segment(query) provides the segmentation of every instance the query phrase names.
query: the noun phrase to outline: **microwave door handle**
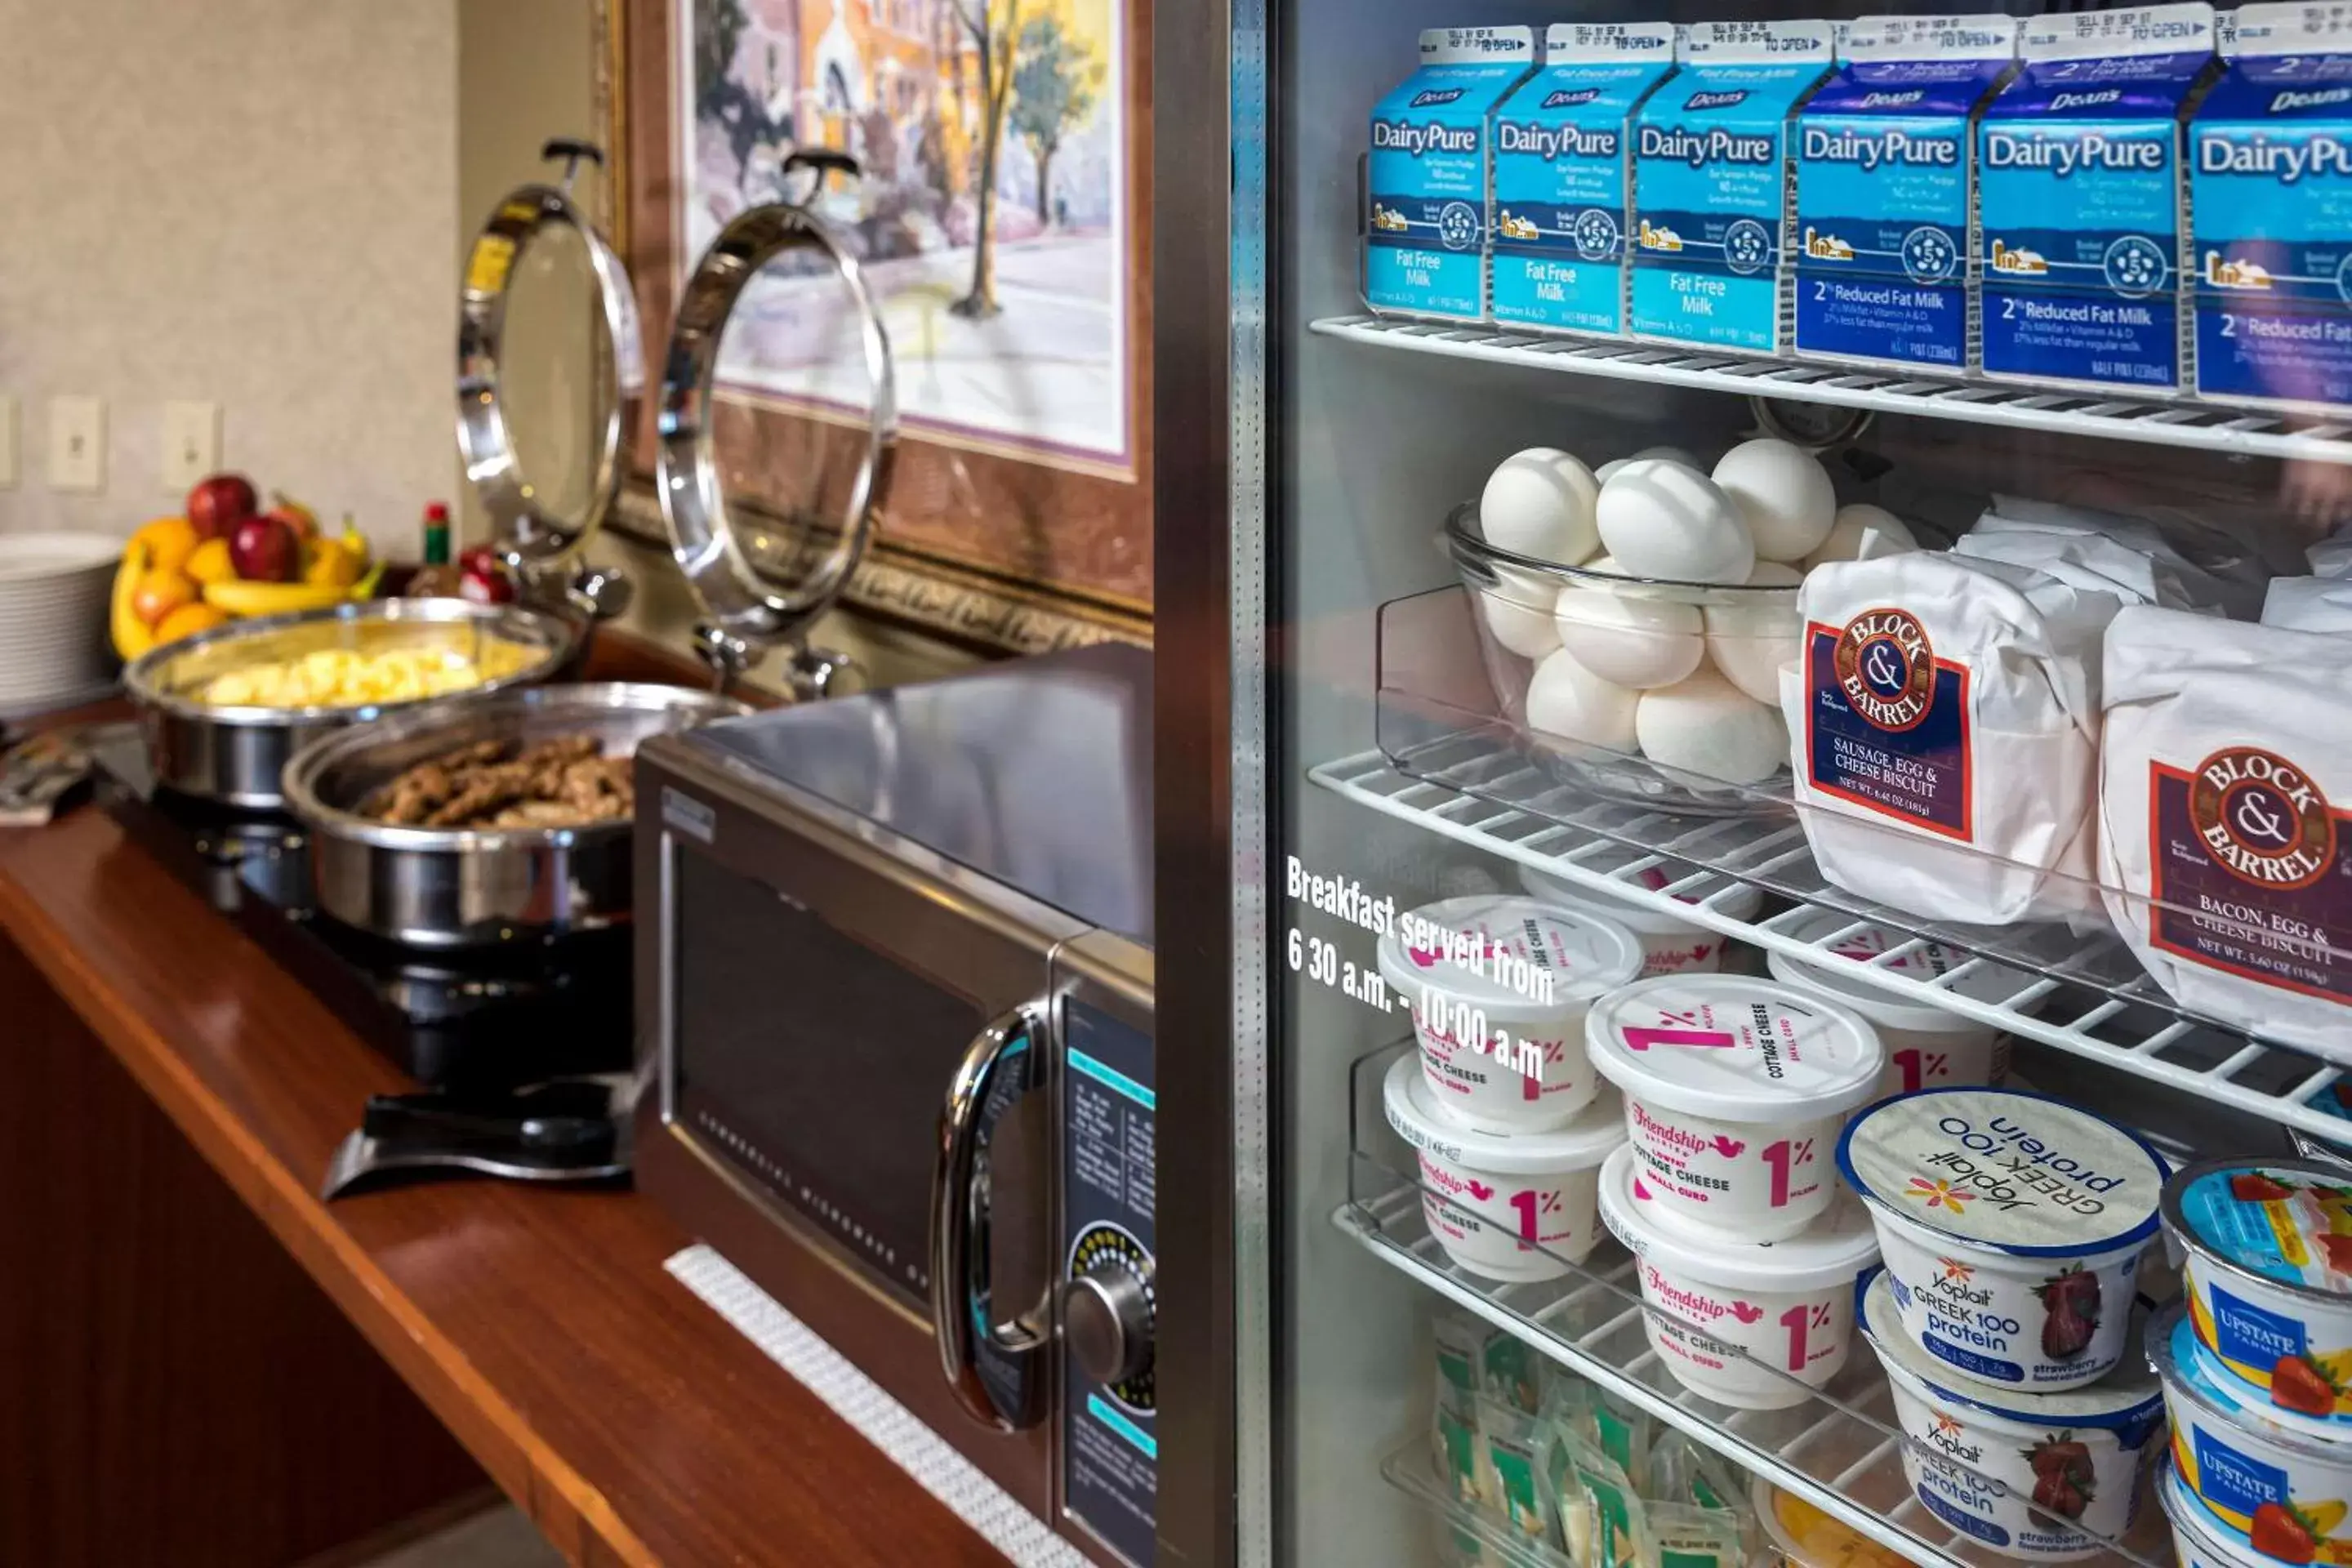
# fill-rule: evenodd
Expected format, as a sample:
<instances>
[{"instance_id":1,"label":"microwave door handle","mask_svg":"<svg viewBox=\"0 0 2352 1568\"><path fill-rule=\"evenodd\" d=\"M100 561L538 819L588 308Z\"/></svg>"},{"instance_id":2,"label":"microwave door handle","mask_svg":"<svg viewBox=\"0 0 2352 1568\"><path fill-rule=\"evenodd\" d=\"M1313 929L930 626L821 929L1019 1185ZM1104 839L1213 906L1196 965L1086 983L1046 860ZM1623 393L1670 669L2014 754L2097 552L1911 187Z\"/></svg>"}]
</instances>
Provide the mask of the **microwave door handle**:
<instances>
[{"instance_id":1,"label":"microwave door handle","mask_svg":"<svg viewBox=\"0 0 2352 1568\"><path fill-rule=\"evenodd\" d=\"M1011 1430L1013 1426L992 1399L975 1362L975 1342L980 1331L997 1334L993 1325L975 1324L968 1300L972 1279L978 1203L974 1184L981 1139L980 1117L994 1072L1016 1041L1043 1041L1039 1014L1033 1005L1023 1003L992 1019L971 1041L951 1079L940 1121L940 1145L932 1191L930 1307L943 1374L959 1403L973 1418L995 1429Z\"/></svg>"}]
</instances>

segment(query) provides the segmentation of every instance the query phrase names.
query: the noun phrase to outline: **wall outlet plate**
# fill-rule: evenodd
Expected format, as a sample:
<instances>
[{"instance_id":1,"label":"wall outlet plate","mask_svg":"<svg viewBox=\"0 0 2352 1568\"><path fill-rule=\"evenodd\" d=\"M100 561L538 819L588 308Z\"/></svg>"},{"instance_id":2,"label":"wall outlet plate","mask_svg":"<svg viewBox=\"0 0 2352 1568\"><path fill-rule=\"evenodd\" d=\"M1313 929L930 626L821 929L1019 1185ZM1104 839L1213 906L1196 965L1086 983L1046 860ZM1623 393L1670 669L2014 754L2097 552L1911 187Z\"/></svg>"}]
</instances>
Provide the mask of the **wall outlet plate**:
<instances>
[{"instance_id":1,"label":"wall outlet plate","mask_svg":"<svg viewBox=\"0 0 2352 1568\"><path fill-rule=\"evenodd\" d=\"M184 497L198 481L219 469L221 412L219 405L206 402L168 402L163 405L160 480L164 491Z\"/></svg>"},{"instance_id":2,"label":"wall outlet plate","mask_svg":"<svg viewBox=\"0 0 2352 1568\"><path fill-rule=\"evenodd\" d=\"M103 401L94 396L59 396L49 399L47 471L48 488L60 491L96 493L103 489L105 467L105 426Z\"/></svg>"}]
</instances>

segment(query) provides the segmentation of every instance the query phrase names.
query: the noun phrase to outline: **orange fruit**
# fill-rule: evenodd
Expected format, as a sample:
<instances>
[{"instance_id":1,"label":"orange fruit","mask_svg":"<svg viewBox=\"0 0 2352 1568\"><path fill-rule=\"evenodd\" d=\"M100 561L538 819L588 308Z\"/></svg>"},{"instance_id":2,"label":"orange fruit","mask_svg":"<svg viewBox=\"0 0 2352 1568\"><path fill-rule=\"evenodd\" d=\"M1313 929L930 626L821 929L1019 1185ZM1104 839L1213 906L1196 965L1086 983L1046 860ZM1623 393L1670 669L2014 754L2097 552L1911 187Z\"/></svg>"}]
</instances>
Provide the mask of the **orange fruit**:
<instances>
[{"instance_id":1,"label":"orange fruit","mask_svg":"<svg viewBox=\"0 0 2352 1568\"><path fill-rule=\"evenodd\" d=\"M196 602L200 593L196 583L182 572L158 569L152 569L141 576L133 589L131 609L140 621L151 627L157 627L170 613Z\"/></svg>"},{"instance_id":2,"label":"orange fruit","mask_svg":"<svg viewBox=\"0 0 2352 1568\"><path fill-rule=\"evenodd\" d=\"M160 645L223 625L232 618L227 613L214 605L200 601L181 605L166 614L154 628L156 642Z\"/></svg>"},{"instance_id":3,"label":"orange fruit","mask_svg":"<svg viewBox=\"0 0 2352 1568\"><path fill-rule=\"evenodd\" d=\"M154 569L173 573L183 571L201 542L193 523L186 518L174 516L156 519L139 528L133 538L149 545Z\"/></svg>"},{"instance_id":4,"label":"orange fruit","mask_svg":"<svg viewBox=\"0 0 2352 1568\"><path fill-rule=\"evenodd\" d=\"M236 575L227 538L222 537L204 541L198 544L187 559L183 569L194 581L203 584L233 580Z\"/></svg>"}]
</instances>

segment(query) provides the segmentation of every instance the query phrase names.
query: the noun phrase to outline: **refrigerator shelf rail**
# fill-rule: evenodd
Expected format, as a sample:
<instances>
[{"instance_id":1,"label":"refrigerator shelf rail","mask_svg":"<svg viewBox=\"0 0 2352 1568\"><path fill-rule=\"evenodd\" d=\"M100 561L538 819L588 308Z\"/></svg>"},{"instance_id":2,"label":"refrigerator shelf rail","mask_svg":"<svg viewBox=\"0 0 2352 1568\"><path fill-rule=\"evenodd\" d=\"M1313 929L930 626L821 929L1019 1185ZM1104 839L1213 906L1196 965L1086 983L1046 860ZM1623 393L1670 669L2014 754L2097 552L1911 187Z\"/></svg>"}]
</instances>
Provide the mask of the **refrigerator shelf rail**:
<instances>
[{"instance_id":1,"label":"refrigerator shelf rail","mask_svg":"<svg viewBox=\"0 0 2352 1568\"><path fill-rule=\"evenodd\" d=\"M1886 1381L1868 1346L1857 1335L1844 1368L1803 1403L1776 1411L1733 1409L1694 1394L1676 1381L1649 1344L1643 1315L1675 1321L1640 1298L1632 1255L1606 1237L1585 1262L1552 1281L1501 1283L1454 1266L1422 1218L1424 1197L1444 1198L1402 1168L1410 1154L1386 1128L1379 1110L1379 1081L1399 1051L1391 1046L1356 1063L1348 1200L1332 1216L1334 1226L1385 1264L1541 1353L1905 1557L1930 1568L1989 1568L2016 1560L1955 1532L1921 1504L1905 1472L1900 1450L1908 1440L1896 1425ZM2076 1561L2094 1568L2164 1568L2170 1559L2162 1511L2151 1495L2143 1495L2129 1535Z\"/></svg>"},{"instance_id":2,"label":"refrigerator shelf rail","mask_svg":"<svg viewBox=\"0 0 2352 1568\"><path fill-rule=\"evenodd\" d=\"M1726 818L1683 816L1580 795L1493 734L1457 731L1391 755L1377 749L1309 768L1310 782L1370 810L1588 889L1720 932L1769 952L1830 965L1900 1000L1937 1006L2075 1056L2341 1145L2352 1133L2352 1122L2325 1107L2347 1070L2181 1008L2153 983L2114 933L2075 938L2060 927L1998 929L1934 925L1855 900L1823 880L1793 817ZM1833 956L1832 948L1866 922L1895 929L1911 938L1868 963ZM1928 983L1889 966L1931 940L1971 958ZM1744 884L1791 900L1794 906L1741 920L1723 907ZM2018 987L2006 994L1962 994L1953 987L1990 971L2015 971ZM1821 909L1853 915L1852 921L1797 934ZM1687 873L1654 889L1641 877L1670 860Z\"/></svg>"},{"instance_id":3,"label":"refrigerator shelf rail","mask_svg":"<svg viewBox=\"0 0 2352 1568\"><path fill-rule=\"evenodd\" d=\"M2352 465L2352 422L2326 422L2275 412L2242 409L2186 399L2054 390L1832 363L1756 357L1625 340L1544 335L1494 326L1349 315L1322 318L1308 323L1313 333L1376 348L1871 411L2261 457Z\"/></svg>"}]
</instances>

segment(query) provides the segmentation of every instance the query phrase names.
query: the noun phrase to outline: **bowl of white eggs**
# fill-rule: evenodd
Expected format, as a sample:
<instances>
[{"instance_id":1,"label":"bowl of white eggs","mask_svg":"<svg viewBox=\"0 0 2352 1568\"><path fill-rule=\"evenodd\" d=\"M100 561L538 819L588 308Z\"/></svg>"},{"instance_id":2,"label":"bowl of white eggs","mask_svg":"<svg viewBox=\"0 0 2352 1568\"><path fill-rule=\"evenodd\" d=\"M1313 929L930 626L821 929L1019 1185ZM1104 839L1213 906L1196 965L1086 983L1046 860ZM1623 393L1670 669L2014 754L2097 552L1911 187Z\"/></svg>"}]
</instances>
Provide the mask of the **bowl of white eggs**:
<instances>
[{"instance_id":1,"label":"bowl of white eggs","mask_svg":"<svg viewBox=\"0 0 2352 1568\"><path fill-rule=\"evenodd\" d=\"M1493 470L1477 502L1458 508L1446 523L1447 547L1479 611L1475 618L1486 668L1506 714L1527 733L1532 752L1565 782L1606 797L1705 814L1746 815L1787 810L1791 746L1778 702L1780 671L1801 657L1797 592L1806 571L1824 561L1852 559L1903 526L1875 506L1840 507L1830 474L1809 450L1769 437L1741 443L1709 469L1680 449L1653 448L1592 469L1569 452L1539 447L1516 453Z\"/></svg>"}]
</instances>

